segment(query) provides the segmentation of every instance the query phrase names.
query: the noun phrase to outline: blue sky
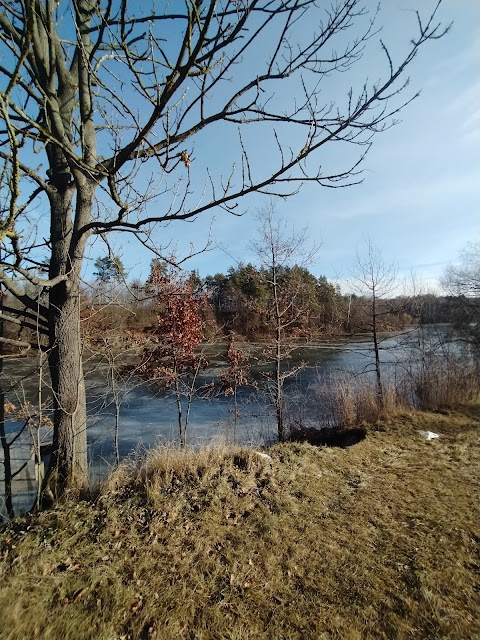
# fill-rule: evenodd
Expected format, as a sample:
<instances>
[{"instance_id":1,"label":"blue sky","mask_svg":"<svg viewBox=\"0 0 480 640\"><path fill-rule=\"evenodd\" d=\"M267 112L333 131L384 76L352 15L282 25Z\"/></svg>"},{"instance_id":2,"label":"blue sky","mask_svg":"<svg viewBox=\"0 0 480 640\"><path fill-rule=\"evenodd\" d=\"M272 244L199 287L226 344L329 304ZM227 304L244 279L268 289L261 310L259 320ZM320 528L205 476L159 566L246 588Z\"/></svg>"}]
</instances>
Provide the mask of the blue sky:
<instances>
[{"instance_id":1,"label":"blue sky","mask_svg":"<svg viewBox=\"0 0 480 640\"><path fill-rule=\"evenodd\" d=\"M381 249L386 262L397 262L401 276L413 271L431 287L435 286L446 265L455 261L464 244L480 237L480 2L476 0L445 0L438 16L446 23L454 21L451 32L441 40L428 44L410 67L411 91L422 89L421 96L401 112L399 125L377 137L364 163L364 183L345 189L326 189L313 184L306 185L299 194L285 201L277 200L277 211L298 228L308 225L310 237L322 246L318 261L310 268L314 273L344 282L364 236L368 236ZM212 249L188 262L186 267L199 270L201 275L224 271L236 261L255 261L248 246L255 238L254 212L265 204L265 197L256 196L242 203L245 215L240 218L221 212L201 217L197 221L173 223L159 233L159 245L171 241L179 256L193 243L199 249L211 230ZM389 45L393 56L403 48L415 33L415 7L427 13L435 4L426 0L387 0L383 5L380 20L384 27L381 36ZM114 249L121 257L131 277L147 278L151 256L137 244L122 234L113 240ZM377 45L361 63L369 76L375 77L384 64ZM260 141L252 152L259 163L269 150ZM91 260L104 251L97 242L90 251ZM221 145L222 140L212 140L212 146ZM368 0L366 4L374 7L377 2Z\"/></svg>"}]
</instances>

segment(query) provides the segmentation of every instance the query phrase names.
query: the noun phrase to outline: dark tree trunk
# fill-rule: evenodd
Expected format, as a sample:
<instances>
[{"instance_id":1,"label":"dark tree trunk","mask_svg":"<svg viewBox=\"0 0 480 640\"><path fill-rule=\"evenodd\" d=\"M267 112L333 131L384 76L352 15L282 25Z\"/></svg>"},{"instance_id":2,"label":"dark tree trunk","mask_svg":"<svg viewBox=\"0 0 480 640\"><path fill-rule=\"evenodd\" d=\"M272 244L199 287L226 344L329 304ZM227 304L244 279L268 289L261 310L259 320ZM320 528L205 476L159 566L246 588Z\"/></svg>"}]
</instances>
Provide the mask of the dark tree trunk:
<instances>
[{"instance_id":1,"label":"dark tree trunk","mask_svg":"<svg viewBox=\"0 0 480 640\"><path fill-rule=\"evenodd\" d=\"M58 193L50 199L51 217L52 256L50 266L50 278L65 274L69 278L50 289L49 304L49 365L53 394L54 424L53 451L44 484L44 502L61 496L67 490L81 491L88 486L86 419L86 400L82 356L82 346L80 320L80 272L87 235L81 236L78 232L79 225L89 221L95 186L85 181L74 183L57 174ZM75 224L72 220L71 202L76 189Z\"/></svg>"},{"instance_id":2,"label":"dark tree trunk","mask_svg":"<svg viewBox=\"0 0 480 640\"><path fill-rule=\"evenodd\" d=\"M5 428L5 414L4 410L5 396L1 381L0 379L0 439L3 451L4 479L5 488L4 493L5 506L7 513L10 518L14 517L12 482L12 472L10 450L10 445L7 439ZM0 354L0 376L1 374L1 367L3 363L3 360Z\"/></svg>"},{"instance_id":3,"label":"dark tree trunk","mask_svg":"<svg viewBox=\"0 0 480 640\"><path fill-rule=\"evenodd\" d=\"M5 429L5 395L3 387L3 342L0 341L0 439L3 451L4 476L5 492L4 496L7 513L10 518L14 518L12 483L12 473L10 451L10 445L7 439ZM0 313L3 309L3 292L0 284ZM0 314L0 337L3 337L3 315Z\"/></svg>"},{"instance_id":4,"label":"dark tree trunk","mask_svg":"<svg viewBox=\"0 0 480 640\"><path fill-rule=\"evenodd\" d=\"M280 443L285 441L284 412L284 406L283 389L284 379L281 372L282 358L282 316L279 304L279 297L277 277L277 266L274 258L273 260L272 273L272 283L274 299L275 327L275 351L274 374L275 381L274 386L274 401L276 413L278 437Z\"/></svg>"},{"instance_id":5,"label":"dark tree trunk","mask_svg":"<svg viewBox=\"0 0 480 640\"><path fill-rule=\"evenodd\" d=\"M180 443L180 447L183 448L186 446L186 426L183 419L183 410L181 397L181 393L179 383L179 375L177 371L176 359L174 362L175 388L175 394L177 406L177 416L178 422Z\"/></svg>"},{"instance_id":6,"label":"dark tree trunk","mask_svg":"<svg viewBox=\"0 0 480 640\"><path fill-rule=\"evenodd\" d=\"M80 328L80 305L78 285L70 292L63 282L57 287L53 289L50 298L50 346L49 363L53 394L54 426L53 452L49 467L49 487L55 497L61 495L65 489L84 489L88 484L86 424L86 403Z\"/></svg>"},{"instance_id":7,"label":"dark tree trunk","mask_svg":"<svg viewBox=\"0 0 480 640\"><path fill-rule=\"evenodd\" d=\"M276 333L276 347L274 368L275 386L275 398L274 398L276 413L278 436L279 442L285 442L284 412L283 383L281 372L281 363L282 359L281 346L281 330L279 326L277 326ZM281 318L277 318L277 322L280 322Z\"/></svg>"}]
</instances>

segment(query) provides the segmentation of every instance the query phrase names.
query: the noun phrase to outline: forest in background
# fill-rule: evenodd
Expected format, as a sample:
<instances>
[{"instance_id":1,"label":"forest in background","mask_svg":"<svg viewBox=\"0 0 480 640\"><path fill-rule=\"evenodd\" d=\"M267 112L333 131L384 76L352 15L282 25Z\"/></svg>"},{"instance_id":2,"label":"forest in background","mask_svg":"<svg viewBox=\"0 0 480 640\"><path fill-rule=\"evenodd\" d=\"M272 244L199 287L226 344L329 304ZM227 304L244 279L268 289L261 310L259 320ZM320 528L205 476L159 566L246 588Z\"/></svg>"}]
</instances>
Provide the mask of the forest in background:
<instances>
[{"instance_id":1,"label":"forest in background","mask_svg":"<svg viewBox=\"0 0 480 640\"><path fill-rule=\"evenodd\" d=\"M272 337L271 294L268 270L250 263L240 263L235 267L230 267L226 273L218 273L201 278L196 271L176 273L189 286L191 295L202 302L204 340L215 334L227 337L232 330L239 339L249 341L265 341ZM128 282L120 259L107 257L96 260L97 278L82 288L82 327L85 337L94 341L108 334L126 337L131 332L149 333L163 310L158 298L166 293L152 287L149 280ZM334 336L368 333L371 328L370 298L364 295L342 293L339 286L324 276L315 277L307 268L296 265L279 269L279 281L283 296L287 299L295 293L296 303L290 313L291 324L287 330L292 337L309 340L328 338ZM409 295L405 294L382 298L378 302L378 330L393 331L419 324L449 323L458 326L465 322L466 306L473 311L480 304L478 300L461 295L440 295L431 293ZM36 340L34 329L23 323L20 328L11 324L5 325L5 336L14 340L31 341ZM5 305L15 307L18 311L20 305L6 296Z\"/></svg>"},{"instance_id":2,"label":"forest in background","mask_svg":"<svg viewBox=\"0 0 480 640\"><path fill-rule=\"evenodd\" d=\"M206 339L214 332L227 337L232 330L241 340L254 341L267 340L272 337L270 275L267 270L249 263L241 263L224 273L218 273L201 278L196 271L182 273L181 277L191 286L191 295L202 302ZM295 291L296 301L290 312L291 324L287 330L292 337L314 340L335 336L368 333L371 329L369 298L363 295L342 293L340 287L323 276L316 277L306 267L295 266L279 269L279 280L283 295L287 298ZM119 338L133 332L149 333L154 326L159 312L158 303L159 292L154 290L148 281L127 282L121 261L106 257L97 260L97 278L82 288L82 327L85 337L95 340L108 334L115 334ZM424 294L400 295L379 299L379 331L394 331L418 324L448 323L459 326L465 322L466 305L473 311L480 301L461 295ZM34 326L29 330L25 321L19 328L11 324L5 325L5 337L26 342L36 340ZM6 296L4 305L15 307L21 317L20 305Z\"/></svg>"}]
</instances>

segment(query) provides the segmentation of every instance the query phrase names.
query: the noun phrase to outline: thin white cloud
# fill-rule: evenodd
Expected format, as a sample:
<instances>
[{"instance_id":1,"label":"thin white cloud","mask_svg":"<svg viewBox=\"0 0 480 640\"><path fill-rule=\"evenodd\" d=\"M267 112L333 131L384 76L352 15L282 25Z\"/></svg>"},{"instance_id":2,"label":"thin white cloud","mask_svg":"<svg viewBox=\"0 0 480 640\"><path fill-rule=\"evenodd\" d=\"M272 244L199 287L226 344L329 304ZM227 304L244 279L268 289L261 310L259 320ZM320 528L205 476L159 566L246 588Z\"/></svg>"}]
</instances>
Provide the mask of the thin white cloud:
<instances>
[{"instance_id":1,"label":"thin white cloud","mask_svg":"<svg viewBox=\"0 0 480 640\"><path fill-rule=\"evenodd\" d=\"M480 80L474 82L455 97L453 99L445 108L446 112L450 114L460 114L465 113L465 111L471 112L476 110L480 101Z\"/></svg>"},{"instance_id":2,"label":"thin white cloud","mask_svg":"<svg viewBox=\"0 0 480 640\"><path fill-rule=\"evenodd\" d=\"M439 60L435 67L434 72L431 78L432 83L439 81L444 81L445 75L453 73L457 75L463 71L472 69L472 65L477 65L480 55L480 37L476 36L466 47L459 50L452 55ZM471 0L473 5L476 0ZM452 37L451 33L447 38Z\"/></svg>"},{"instance_id":3,"label":"thin white cloud","mask_svg":"<svg viewBox=\"0 0 480 640\"><path fill-rule=\"evenodd\" d=\"M467 174L440 177L436 180L425 183L411 185L403 185L394 189L387 190L373 194L352 206L330 213L331 217L347 220L355 218L382 215L388 212L397 211L406 212L418 212L426 206L432 206L439 202L444 204L446 200L456 198L460 195L479 193L478 184L478 175L471 173Z\"/></svg>"},{"instance_id":4,"label":"thin white cloud","mask_svg":"<svg viewBox=\"0 0 480 640\"><path fill-rule=\"evenodd\" d=\"M475 108L463 123L462 128L463 134L463 138L468 142L472 142L476 143L480 138L480 108ZM477 103L477 105L480 104L480 90L479 92Z\"/></svg>"}]
</instances>

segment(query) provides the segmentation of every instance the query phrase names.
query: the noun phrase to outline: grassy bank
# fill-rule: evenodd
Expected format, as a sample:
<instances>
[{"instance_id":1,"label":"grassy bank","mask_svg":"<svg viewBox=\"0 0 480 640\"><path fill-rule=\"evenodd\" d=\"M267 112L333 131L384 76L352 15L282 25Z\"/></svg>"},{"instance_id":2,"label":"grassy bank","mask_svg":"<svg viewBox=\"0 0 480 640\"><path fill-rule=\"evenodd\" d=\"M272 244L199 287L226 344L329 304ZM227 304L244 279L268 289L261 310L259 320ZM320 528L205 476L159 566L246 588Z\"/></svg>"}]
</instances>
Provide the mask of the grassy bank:
<instances>
[{"instance_id":1,"label":"grassy bank","mask_svg":"<svg viewBox=\"0 0 480 640\"><path fill-rule=\"evenodd\" d=\"M478 410L461 413L438 414L408 413L370 429L366 440L345 449L291 443L272 447L265 458L248 449L209 449L200 453L169 451L152 453L143 467L123 467L114 475L94 502L66 503L49 512L16 521L0 535L0 638L5 639L190 639L312 639L415 638L471 640L477 636L480 605L478 552L479 524L477 485L479 467ZM428 443L417 431L431 429L442 436Z\"/></svg>"}]
</instances>

